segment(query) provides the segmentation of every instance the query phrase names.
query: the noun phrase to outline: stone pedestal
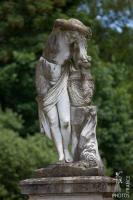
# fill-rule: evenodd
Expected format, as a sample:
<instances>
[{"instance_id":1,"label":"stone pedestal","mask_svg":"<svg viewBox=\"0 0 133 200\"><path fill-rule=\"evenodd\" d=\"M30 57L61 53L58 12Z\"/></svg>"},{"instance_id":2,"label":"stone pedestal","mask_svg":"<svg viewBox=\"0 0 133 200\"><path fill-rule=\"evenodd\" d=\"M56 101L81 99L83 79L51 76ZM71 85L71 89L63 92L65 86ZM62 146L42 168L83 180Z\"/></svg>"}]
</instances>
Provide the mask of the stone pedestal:
<instances>
[{"instance_id":1,"label":"stone pedestal","mask_svg":"<svg viewBox=\"0 0 133 200\"><path fill-rule=\"evenodd\" d=\"M34 178L21 181L20 185L22 194L28 195L29 196L29 200L111 200L112 198L112 193L115 192L115 186L116 180L112 178L103 176L76 176L74 177L52 177Z\"/></svg>"}]
</instances>

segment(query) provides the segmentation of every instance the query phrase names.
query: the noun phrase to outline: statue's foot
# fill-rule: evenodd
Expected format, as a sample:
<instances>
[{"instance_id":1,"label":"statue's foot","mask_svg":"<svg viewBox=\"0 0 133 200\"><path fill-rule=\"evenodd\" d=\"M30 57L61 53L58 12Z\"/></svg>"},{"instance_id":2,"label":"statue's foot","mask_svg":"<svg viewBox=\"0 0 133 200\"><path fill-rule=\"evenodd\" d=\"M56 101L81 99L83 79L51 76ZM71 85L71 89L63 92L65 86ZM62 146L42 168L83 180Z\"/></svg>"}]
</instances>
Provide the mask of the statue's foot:
<instances>
[{"instance_id":1,"label":"statue's foot","mask_svg":"<svg viewBox=\"0 0 133 200\"><path fill-rule=\"evenodd\" d=\"M65 161L68 163L69 162L73 162L73 159L71 155L68 150L64 150L65 157Z\"/></svg>"},{"instance_id":2,"label":"statue's foot","mask_svg":"<svg viewBox=\"0 0 133 200\"><path fill-rule=\"evenodd\" d=\"M57 164L64 164L65 162L65 160L60 160L55 163Z\"/></svg>"},{"instance_id":3,"label":"statue's foot","mask_svg":"<svg viewBox=\"0 0 133 200\"><path fill-rule=\"evenodd\" d=\"M60 156L59 157L59 161L56 163L59 164L65 163L65 159L64 154Z\"/></svg>"}]
</instances>

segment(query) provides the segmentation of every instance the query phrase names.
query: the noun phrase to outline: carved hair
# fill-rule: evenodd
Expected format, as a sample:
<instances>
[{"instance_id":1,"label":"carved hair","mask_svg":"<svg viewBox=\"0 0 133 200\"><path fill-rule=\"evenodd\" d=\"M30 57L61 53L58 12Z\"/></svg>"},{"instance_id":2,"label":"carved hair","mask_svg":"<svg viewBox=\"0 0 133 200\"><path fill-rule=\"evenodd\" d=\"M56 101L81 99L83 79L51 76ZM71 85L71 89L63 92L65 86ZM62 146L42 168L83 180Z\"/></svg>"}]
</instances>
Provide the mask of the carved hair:
<instances>
[{"instance_id":1,"label":"carved hair","mask_svg":"<svg viewBox=\"0 0 133 200\"><path fill-rule=\"evenodd\" d=\"M57 33L58 32L52 32L49 36L47 41L45 45L44 52L43 50L43 55L48 61L52 62L54 60L55 56L59 50L59 37Z\"/></svg>"},{"instance_id":2,"label":"carved hair","mask_svg":"<svg viewBox=\"0 0 133 200\"><path fill-rule=\"evenodd\" d=\"M76 52L77 50L77 43L78 44L84 41L86 46L86 40L85 36L80 33L77 31L67 31L57 30L53 30L49 37L48 38L47 43L46 41L45 47L43 52L43 56L50 62L54 62L55 58L59 52L60 48L60 44L59 46L60 41L65 42L67 46L68 45L70 50L71 50L70 47L73 46L73 48L76 48L72 50ZM75 43L76 45L74 45Z\"/></svg>"}]
</instances>

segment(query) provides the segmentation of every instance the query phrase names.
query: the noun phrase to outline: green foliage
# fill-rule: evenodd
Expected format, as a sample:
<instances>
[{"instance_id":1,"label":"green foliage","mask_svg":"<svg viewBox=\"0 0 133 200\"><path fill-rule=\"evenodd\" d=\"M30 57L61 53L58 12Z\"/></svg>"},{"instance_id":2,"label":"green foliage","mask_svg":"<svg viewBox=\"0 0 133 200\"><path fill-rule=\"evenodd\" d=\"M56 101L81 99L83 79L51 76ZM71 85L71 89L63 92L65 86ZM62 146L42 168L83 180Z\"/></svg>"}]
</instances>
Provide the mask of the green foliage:
<instances>
[{"instance_id":1,"label":"green foliage","mask_svg":"<svg viewBox=\"0 0 133 200\"><path fill-rule=\"evenodd\" d=\"M0 184L0 199L11 200L17 200L22 199L19 189L19 181L23 179L28 178L32 175L34 169L48 165L50 163L55 161L55 156L56 158L53 148L53 146L50 141L47 140L42 136L38 134L31 136L26 139L23 139L16 133L11 130L6 129L2 129L0 132Z\"/></svg>"},{"instance_id":2,"label":"green foliage","mask_svg":"<svg viewBox=\"0 0 133 200\"><path fill-rule=\"evenodd\" d=\"M35 90L33 82L34 80L34 75L35 57L34 53L31 52L29 53L25 51L17 52L19 51L14 51L13 54L13 59L16 61L9 64L5 66L6 67L0 69L0 87L2 99L2 106L4 107L7 105L11 108L15 110L20 114L22 115L25 120L24 121L24 126L26 129L28 133L29 130L31 133L33 128L35 132L35 125L33 125L31 129L27 129L26 127L31 123L32 125L33 116L37 113L35 109L36 105L35 98ZM25 135L24 134L25 130L21 131L21 134ZM27 120L25 119L28 119L28 125L27 124Z\"/></svg>"},{"instance_id":3,"label":"green foliage","mask_svg":"<svg viewBox=\"0 0 133 200\"><path fill-rule=\"evenodd\" d=\"M23 127L22 124L23 123L21 118L20 115L19 117L17 113L13 113L12 110L8 109L5 109L7 110L3 112L0 108L0 130L7 129L11 130L17 132L15 131L20 131L22 128Z\"/></svg>"},{"instance_id":4,"label":"green foliage","mask_svg":"<svg viewBox=\"0 0 133 200\"><path fill-rule=\"evenodd\" d=\"M125 65L119 64L114 64L99 62L96 67L92 70L95 75L96 79L96 86L95 99L95 103L98 107L98 130L97 130L99 142L100 149L102 149L103 157L107 159L109 168L111 165L115 172L115 170L121 169L130 174L132 173L131 161L132 159L132 154L130 153L128 155L130 161L128 162L127 156L127 152L131 152L132 151L131 144L129 145L131 138L132 133L131 106L130 102L131 96L128 92L129 85L127 83L127 69Z\"/></svg>"},{"instance_id":5,"label":"green foliage","mask_svg":"<svg viewBox=\"0 0 133 200\"><path fill-rule=\"evenodd\" d=\"M50 163L55 162L56 158L55 150L51 141L49 141L44 135L38 134L33 135L35 136L29 136L28 135L26 139L21 138L18 133L22 127L22 120L17 114L12 112L12 111L8 109L4 112L0 111L0 184L0 199L3 200L19 200L23 199L21 195L20 196L19 184L20 180L30 177L35 169L46 166Z\"/></svg>"}]
</instances>

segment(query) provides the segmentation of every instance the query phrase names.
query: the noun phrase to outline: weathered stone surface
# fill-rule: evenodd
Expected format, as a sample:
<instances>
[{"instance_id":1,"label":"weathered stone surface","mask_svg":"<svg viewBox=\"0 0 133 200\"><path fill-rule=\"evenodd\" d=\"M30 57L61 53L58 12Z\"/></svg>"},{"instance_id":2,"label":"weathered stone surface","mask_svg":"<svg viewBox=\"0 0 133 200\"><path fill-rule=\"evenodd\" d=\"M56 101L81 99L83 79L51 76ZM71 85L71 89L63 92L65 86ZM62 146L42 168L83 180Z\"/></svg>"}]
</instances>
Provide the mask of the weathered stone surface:
<instances>
[{"instance_id":1,"label":"weathered stone surface","mask_svg":"<svg viewBox=\"0 0 133 200\"><path fill-rule=\"evenodd\" d=\"M80 160L88 162L90 168L95 167L101 168L103 164L100 157L96 136L97 114L96 107L92 103L92 98L94 90L94 82L91 73L91 56L87 55L87 38L91 36L91 30L80 21L72 18L68 20L64 19L58 19L56 20L52 31L47 41L42 54L36 67L36 83L38 110L40 126L40 130L53 140L58 153L58 160L67 162L82 161ZM70 143L72 148L68 148Z\"/></svg>"},{"instance_id":2,"label":"weathered stone surface","mask_svg":"<svg viewBox=\"0 0 133 200\"><path fill-rule=\"evenodd\" d=\"M31 195L29 200L113 200L109 198L110 199L103 199L102 195L100 194L89 194L89 196L87 195L75 195L73 196L69 195L65 195L61 196L63 195L59 195L53 196L54 195L49 196L45 195L37 195L35 196Z\"/></svg>"},{"instance_id":3,"label":"weathered stone surface","mask_svg":"<svg viewBox=\"0 0 133 200\"><path fill-rule=\"evenodd\" d=\"M88 195L88 198L92 193L95 194L100 194L109 198L115 190L115 186L116 180L112 178L108 177L100 176L82 176L78 176L76 177L59 177L39 178L29 179L22 181L21 181L20 185L22 194L26 194L30 196L34 196L39 195L39 196L44 195L64 195L69 195L73 196L76 195Z\"/></svg>"},{"instance_id":4,"label":"weathered stone surface","mask_svg":"<svg viewBox=\"0 0 133 200\"><path fill-rule=\"evenodd\" d=\"M101 170L97 167L89 167L89 163L85 162L81 161L83 162L68 163L56 164L51 165L46 168L37 169L35 172L34 176L40 178L45 177L63 177L80 176L94 176L103 175Z\"/></svg>"},{"instance_id":5,"label":"weathered stone surface","mask_svg":"<svg viewBox=\"0 0 133 200\"><path fill-rule=\"evenodd\" d=\"M89 38L92 36L92 33L90 28L85 26L86 25L81 24L78 20L72 19L68 20L62 19L56 19L53 29L53 30L56 29L60 29L64 31L64 30L77 31Z\"/></svg>"}]
</instances>

